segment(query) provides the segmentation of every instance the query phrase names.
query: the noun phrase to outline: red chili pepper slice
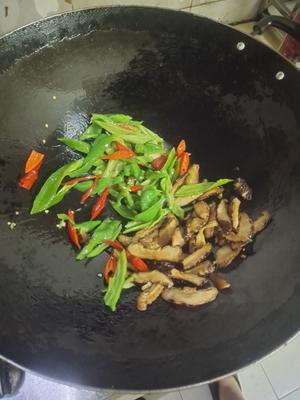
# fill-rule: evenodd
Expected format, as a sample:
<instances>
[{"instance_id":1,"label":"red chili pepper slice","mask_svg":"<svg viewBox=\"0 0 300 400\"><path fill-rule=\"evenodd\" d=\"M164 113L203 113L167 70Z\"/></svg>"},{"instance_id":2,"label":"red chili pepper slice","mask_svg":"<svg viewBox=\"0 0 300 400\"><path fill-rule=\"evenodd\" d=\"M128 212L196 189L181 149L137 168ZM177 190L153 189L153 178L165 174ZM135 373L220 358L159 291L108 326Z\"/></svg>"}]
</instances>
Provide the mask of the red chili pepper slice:
<instances>
[{"instance_id":1,"label":"red chili pepper slice","mask_svg":"<svg viewBox=\"0 0 300 400\"><path fill-rule=\"evenodd\" d=\"M104 280L108 285L109 279L115 272L117 264L116 259L113 254L113 251L110 255L108 260L104 268L103 272Z\"/></svg>"},{"instance_id":2,"label":"red chili pepper slice","mask_svg":"<svg viewBox=\"0 0 300 400\"><path fill-rule=\"evenodd\" d=\"M182 139L179 143L177 147L176 152L177 157L181 157L182 155L186 150L186 143L184 139Z\"/></svg>"},{"instance_id":3,"label":"red chili pepper slice","mask_svg":"<svg viewBox=\"0 0 300 400\"><path fill-rule=\"evenodd\" d=\"M80 249L81 246L80 245L78 235L76 229L75 229L70 221L67 221L67 230L69 238L73 245ZM73 211L69 209L67 213L69 217L73 222L74 220L74 213Z\"/></svg>"},{"instance_id":4,"label":"red chili pepper slice","mask_svg":"<svg viewBox=\"0 0 300 400\"><path fill-rule=\"evenodd\" d=\"M80 202L80 204L84 204L85 202L90 196L95 188L100 177L98 175L93 182L92 186L82 195Z\"/></svg>"},{"instance_id":5,"label":"red chili pepper slice","mask_svg":"<svg viewBox=\"0 0 300 400\"><path fill-rule=\"evenodd\" d=\"M66 187L66 185L71 185L78 182L89 180L96 178L96 176L94 175L86 175L86 176L75 178L74 178L63 183Z\"/></svg>"},{"instance_id":6,"label":"red chili pepper slice","mask_svg":"<svg viewBox=\"0 0 300 400\"><path fill-rule=\"evenodd\" d=\"M122 251L124 248L120 242L116 240L103 240L104 243L113 248L119 251Z\"/></svg>"},{"instance_id":7,"label":"red chili pepper slice","mask_svg":"<svg viewBox=\"0 0 300 400\"><path fill-rule=\"evenodd\" d=\"M131 149L117 141L115 141L115 143L117 150L122 151L127 151L127 152L132 154L133 157L135 154Z\"/></svg>"},{"instance_id":8,"label":"red chili pepper slice","mask_svg":"<svg viewBox=\"0 0 300 400\"><path fill-rule=\"evenodd\" d=\"M167 155L163 155L157 158L152 161L152 167L156 170L160 170L164 165L167 159Z\"/></svg>"},{"instance_id":9,"label":"red chili pepper slice","mask_svg":"<svg viewBox=\"0 0 300 400\"><path fill-rule=\"evenodd\" d=\"M179 170L179 176L181 176L188 171L189 167L190 157L189 153L185 152L184 152L181 157L180 159Z\"/></svg>"},{"instance_id":10,"label":"red chili pepper slice","mask_svg":"<svg viewBox=\"0 0 300 400\"><path fill-rule=\"evenodd\" d=\"M45 155L34 150L32 150L25 164L25 174L26 174L31 171L37 169L37 172L41 165L43 160L45 156Z\"/></svg>"},{"instance_id":11,"label":"red chili pepper slice","mask_svg":"<svg viewBox=\"0 0 300 400\"><path fill-rule=\"evenodd\" d=\"M34 169L24 175L20 180L19 178L18 185L21 187L27 190L30 190L37 179L38 177L38 170L36 169Z\"/></svg>"},{"instance_id":12,"label":"red chili pepper slice","mask_svg":"<svg viewBox=\"0 0 300 400\"><path fill-rule=\"evenodd\" d=\"M138 128L122 123L120 123L119 126L120 128L130 131L136 131L137 129Z\"/></svg>"},{"instance_id":13,"label":"red chili pepper slice","mask_svg":"<svg viewBox=\"0 0 300 400\"><path fill-rule=\"evenodd\" d=\"M138 192L138 191L143 189L143 186L141 185L134 185L130 187L131 192Z\"/></svg>"},{"instance_id":14,"label":"red chili pepper slice","mask_svg":"<svg viewBox=\"0 0 300 400\"><path fill-rule=\"evenodd\" d=\"M98 217L98 216L102 211L104 208L106 204L106 200L109 193L109 189L107 188L106 188L99 197L97 201L93 207L92 210L90 219L93 220Z\"/></svg>"},{"instance_id":15,"label":"red chili pepper slice","mask_svg":"<svg viewBox=\"0 0 300 400\"><path fill-rule=\"evenodd\" d=\"M119 150L111 154L107 155L101 157L102 160L124 160L135 156L135 153L130 150L131 151Z\"/></svg>"},{"instance_id":16,"label":"red chili pepper slice","mask_svg":"<svg viewBox=\"0 0 300 400\"><path fill-rule=\"evenodd\" d=\"M149 269L147 265L142 259L138 257L133 255L127 251L127 256L128 260L133 267L137 269L137 270L141 272L145 272L149 270Z\"/></svg>"},{"instance_id":17,"label":"red chili pepper slice","mask_svg":"<svg viewBox=\"0 0 300 400\"><path fill-rule=\"evenodd\" d=\"M131 254L127 249L126 252L126 253L128 260L134 268L141 272L145 272L149 270L149 269L146 263L140 258ZM119 251L122 251L124 248L122 244L118 241L116 240L112 241L108 240L103 240L103 242L115 249Z\"/></svg>"}]
</instances>

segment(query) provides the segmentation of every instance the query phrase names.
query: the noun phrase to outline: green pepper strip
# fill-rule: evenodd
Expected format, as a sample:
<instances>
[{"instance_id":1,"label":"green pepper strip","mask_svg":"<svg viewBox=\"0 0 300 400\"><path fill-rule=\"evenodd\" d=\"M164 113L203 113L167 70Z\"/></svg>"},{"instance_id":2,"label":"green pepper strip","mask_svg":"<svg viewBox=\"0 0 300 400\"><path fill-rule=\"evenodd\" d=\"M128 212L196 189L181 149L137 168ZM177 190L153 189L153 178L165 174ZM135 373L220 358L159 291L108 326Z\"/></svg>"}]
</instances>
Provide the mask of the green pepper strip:
<instances>
[{"instance_id":1,"label":"green pepper strip","mask_svg":"<svg viewBox=\"0 0 300 400\"><path fill-rule=\"evenodd\" d=\"M201 195L201 194L218 187L226 184L233 181L230 179L225 178L223 179L219 179L218 181L214 182L206 182L195 184L184 185L179 188L175 193L175 197L184 197L188 196Z\"/></svg>"},{"instance_id":2,"label":"green pepper strip","mask_svg":"<svg viewBox=\"0 0 300 400\"><path fill-rule=\"evenodd\" d=\"M95 162L104 154L105 150L105 145L110 143L115 139L111 136L109 136L101 134L96 139L91 147L91 148L85 159L84 159L82 167L75 171L70 175L73 178L81 175L89 171Z\"/></svg>"},{"instance_id":3,"label":"green pepper strip","mask_svg":"<svg viewBox=\"0 0 300 400\"><path fill-rule=\"evenodd\" d=\"M89 242L83 248L77 256L77 260L82 260L86 257L93 257L101 253L107 246L103 242L103 240L115 240L121 230L121 225L119 221L107 218L97 227L92 236Z\"/></svg>"},{"instance_id":4,"label":"green pepper strip","mask_svg":"<svg viewBox=\"0 0 300 400\"><path fill-rule=\"evenodd\" d=\"M83 153L87 154L90 150L90 145L84 141L71 138L67 138L63 137L65 138L58 138L58 140L73 150Z\"/></svg>"},{"instance_id":5,"label":"green pepper strip","mask_svg":"<svg viewBox=\"0 0 300 400\"><path fill-rule=\"evenodd\" d=\"M109 281L108 288L106 292L104 297L104 301L105 305L109 307L112 311L116 311L116 306L119 300L126 278L127 272L127 261L126 252L124 249L120 254L117 265L115 274Z\"/></svg>"},{"instance_id":6,"label":"green pepper strip","mask_svg":"<svg viewBox=\"0 0 300 400\"><path fill-rule=\"evenodd\" d=\"M71 173L81 167L83 163L83 159L79 159L64 166L60 168L56 171L50 175L44 184L35 198L31 211L31 215L37 213L49 208L53 205L58 203L64 196L67 191L71 189L72 185L64 191L61 188L61 195L55 200L56 195L61 183L66 176L70 176Z\"/></svg>"}]
</instances>

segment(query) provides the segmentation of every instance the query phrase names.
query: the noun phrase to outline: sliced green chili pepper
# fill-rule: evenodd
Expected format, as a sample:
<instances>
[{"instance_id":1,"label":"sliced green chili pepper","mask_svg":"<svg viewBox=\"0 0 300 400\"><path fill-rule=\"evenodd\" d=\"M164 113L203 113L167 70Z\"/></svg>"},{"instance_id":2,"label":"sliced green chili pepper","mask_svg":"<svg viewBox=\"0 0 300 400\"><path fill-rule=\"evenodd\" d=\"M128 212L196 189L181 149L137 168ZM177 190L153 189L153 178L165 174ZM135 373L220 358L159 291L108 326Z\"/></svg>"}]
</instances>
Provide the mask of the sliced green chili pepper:
<instances>
[{"instance_id":1,"label":"sliced green chili pepper","mask_svg":"<svg viewBox=\"0 0 300 400\"><path fill-rule=\"evenodd\" d=\"M81 140L85 140L89 139L96 138L101 134L102 130L99 126L93 123L91 123L88 127L84 133L80 134L80 138Z\"/></svg>"},{"instance_id":2,"label":"sliced green chili pepper","mask_svg":"<svg viewBox=\"0 0 300 400\"><path fill-rule=\"evenodd\" d=\"M31 211L31 215L37 213L49 208L50 206L54 205L53 201L57 193L57 191L61 183L66 176L70 176L71 173L81 167L83 163L83 159L79 159L64 166L60 168L56 171L50 175L44 184L35 198ZM67 185L71 187L70 188L66 187L65 191L61 199L62 199L64 195L72 186L73 185ZM58 199L55 204L57 204L60 200Z\"/></svg>"},{"instance_id":3,"label":"sliced green chili pepper","mask_svg":"<svg viewBox=\"0 0 300 400\"><path fill-rule=\"evenodd\" d=\"M144 223L143 223L139 221L131 221L126 224L125 228L127 228L122 232L125 234L131 233L145 228L150 228L157 224L163 219L165 218L169 211L168 209L162 209L159 213L157 217L152 221L151 221Z\"/></svg>"},{"instance_id":4,"label":"sliced green chili pepper","mask_svg":"<svg viewBox=\"0 0 300 400\"><path fill-rule=\"evenodd\" d=\"M131 220L135 218L136 213L134 212L130 209L123 205L116 202L112 202L112 200L110 203L113 209L120 215L124 218Z\"/></svg>"},{"instance_id":5,"label":"sliced green chili pepper","mask_svg":"<svg viewBox=\"0 0 300 400\"><path fill-rule=\"evenodd\" d=\"M106 306L110 307L112 311L116 311L116 306L119 300L126 279L127 273L127 261L126 252L124 249L120 254L118 260L116 271L113 277L109 279L108 289L107 290L104 297L104 302Z\"/></svg>"},{"instance_id":6,"label":"sliced green chili pepper","mask_svg":"<svg viewBox=\"0 0 300 400\"><path fill-rule=\"evenodd\" d=\"M70 138L65 138L65 137L63 138L58 138L58 140L73 150L83 153L87 154L90 150L90 145L84 141Z\"/></svg>"},{"instance_id":7,"label":"sliced green chili pepper","mask_svg":"<svg viewBox=\"0 0 300 400\"><path fill-rule=\"evenodd\" d=\"M90 232L92 231L99 226L102 221L99 220L95 221L87 221L80 223L75 223L68 215L63 213L60 213L56 215L60 220L67 221L69 221L76 229L80 229L86 231L86 232Z\"/></svg>"},{"instance_id":8,"label":"sliced green chili pepper","mask_svg":"<svg viewBox=\"0 0 300 400\"><path fill-rule=\"evenodd\" d=\"M121 225L119 221L107 218L97 227L92 236L89 242L83 248L77 256L77 260L82 260L86 257L93 257L101 253L107 246L103 242L103 240L115 240L121 230ZM93 255L94 251L98 254Z\"/></svg>"},{"instance_id":9,"label":"sliced green chili pepper","mask_svg":"<svg viewBox=\"0 0 300 400\"><path fill-rule=\"evenodd\" d=\"M175 193L175 197L183 197L190 196L199 195L213 189L226 184L233 181L230 179L223 178L225 179L219 179L218 181L214 182L205 182L194 184L184 185L179 188Z\"/></svg>"},{"instance_id":10,"label":"sliced green chili pepper","mask_svg":"<svg viewBox=\"0 0 300 400\"><path fill-rule=\"evenodd\" d=\"M144 188L141 193L140 200L140 207L141 211L144 211L150 208L157 200L159 196L159 193L155 186L151 186Z\"/></svg>"},{"instance_id":11,"label":"sliced green chili pepper","mask_svg":"<svg viewBox=\"0 0 300 400\"><path fill-rule=\"evenodd\" d=\"M86 181L79 182L74 186L74 190L75 189L81 192L85 192L86 191L92 186L93 182L92 180L90 180Z\"/></svg>"},{"instance_id":12,"label":"sliced green chili pepper","mask_svg":"<svg viewBox=\"0 0 300 400\"><path fill-rule=\"evenodd\" d=\"M161 209L162 209L163 199L161 199L154 204L148 209L139 214L135 215L134 219L135 221L148 222L156 218L156 217Z\"/></svg>"},{"instance_id":13,"label":"sliced green chili pepper","mask_svg":"<svg viewBox=\"0 0 300 400\"><path fill-rule=\"evenodd\" d=\"M83 162L83 163L82 167L75 171L69 176L74 177L76 177L88 172L95 162L104 154L105 150L105 145L110 143L114 140L112 136L109 136L101 134L96 139L92 145L90 150Z\"/></svg>"}]
</instances>

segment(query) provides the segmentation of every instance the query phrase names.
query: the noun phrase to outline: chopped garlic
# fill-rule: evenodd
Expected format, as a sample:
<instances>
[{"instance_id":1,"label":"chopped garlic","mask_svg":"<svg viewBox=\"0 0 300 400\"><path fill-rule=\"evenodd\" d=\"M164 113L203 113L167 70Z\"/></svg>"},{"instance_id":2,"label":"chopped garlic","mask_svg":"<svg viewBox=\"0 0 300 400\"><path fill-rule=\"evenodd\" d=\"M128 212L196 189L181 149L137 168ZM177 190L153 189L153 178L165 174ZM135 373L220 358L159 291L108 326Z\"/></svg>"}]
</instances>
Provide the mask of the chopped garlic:
<instances>
[{"instance_id":1,"label":"chopped garlic","mask_svg":"<svg viewBox=\"0 0 300 400\"><path fill-rule=\"evenodd\" d=\"M46 122L45 124L45 128L48 128L49 126Z\"/></svg>"},{"instance_id":2,"label":"chopped garlic","mask_svg":"<svg viewBox=\"0 0 300 400\"><path fill-rule=\"evenodd\" d=\"M9 222L8 220L7 225L10 226L11 224L10 220Z\"/></svg>"},{"instance_id":3,"label":"chopped garlic","mask_svg":"<svg viewBox=\"0 0 300 400\"><path fill-rule=\"evenodd\" d=\"M54 100L56 100L56 96L54 94L53 99Z\"/></svg>"},{"instance_id":4,"label":"chopped garlic","mask_svg":"<svg viewBox=\"0 0 300 400\"><path fill-rule=\"evenodd\" d=\"M44 140L43 138L42 143L45 144L46 142L45 138Z\"/></svg>"},{"instance_id":5,"label":"chopped garlic","mask_svg":"<svg viewBox=\"0 0 300 400\"><path fill-rule=\"evenodd\" d=\"M11 231L12 230L16 227L16 223L15 222L11 222L9 228L10 226Z\"/></svg>"},{"instance_id":6,"label":"chopped garlic","mask_svg":"<svg viewBox=\"0 0 300 400\"><path fill-rule=\"evenodd\" d=\"M62 220L55 226L59 229L63 229L66 225L66 222Z\"/></svg>"},{"instance_id":7,"label":"chopped garlic","mask_svg":"<svg viewBox=\"0 0 300 400\"><path fill-rule=\"evenodd\" d=\"M17 209L15 212L15 215L19 215L20 213Z\"/></svg>"},{"instance_id":8,"label":"chopped garlic","mask_svg":"<svg viewBox=\"0 0 300 400\"><path fill-rule=\"evenodd\" d=\"M47 209L43 212L46 214L50 213L49 212L49 210Z\"/></svg>"}]
</instances>

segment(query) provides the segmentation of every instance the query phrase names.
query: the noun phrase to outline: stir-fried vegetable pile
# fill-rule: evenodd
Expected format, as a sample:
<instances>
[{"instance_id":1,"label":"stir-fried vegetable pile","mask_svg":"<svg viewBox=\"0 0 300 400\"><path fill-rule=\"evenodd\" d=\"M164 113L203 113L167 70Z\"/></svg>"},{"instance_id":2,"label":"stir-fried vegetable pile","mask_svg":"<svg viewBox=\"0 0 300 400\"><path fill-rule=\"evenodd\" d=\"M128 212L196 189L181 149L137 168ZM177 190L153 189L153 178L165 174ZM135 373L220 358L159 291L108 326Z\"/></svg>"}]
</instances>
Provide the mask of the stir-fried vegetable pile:
<instances>
[{"instance_id":1,"label":"stir-fried vegetable pile","mask_svg":"<svg viewBox=\"0 0 300 400\"><path fill-rule=\"evenodd\" d=\"M40 213L59 203L73 190L82 192L80 203L85 209L90 208L90 217L88 221L77 222L80 218L80 212L76 213L76 219L72 210L57 214L59 219L66 222L68 235L74 246L78 248L77 261L95 257L108 248L113 248L104 272L104 276L108 287L104 298L105 304L114 310L124 285L128 287L127 274L127 260L130 267L138 271L148 271L148 266L142 259L117 246L115 241L120 233L127 234L155 226L171 213L182 221L192 207L183 205L177 200L189 196L195 197L228 183L232 179L221 179L216 182L189 183L188 175L190 154L186 150L185 140L182 140L176 148L169 148L162 138L139 122L126 115L118 114L111 115L93 114L88 129L77 138L64 137L57 139L81 156L77 159L61 167L51 174L41 188L35 199L30 214ZM37 179L43 161L44 155L33 150L26 162L25 174L19 181L20 186L29 190ZM102 212L107 207L112 207L117 217L101 219ZM186 177L185 182L176 189L175 182L181 177ZM79 204L74 204L74 208L78 209Z\"/></svg>"}]
</instances>

